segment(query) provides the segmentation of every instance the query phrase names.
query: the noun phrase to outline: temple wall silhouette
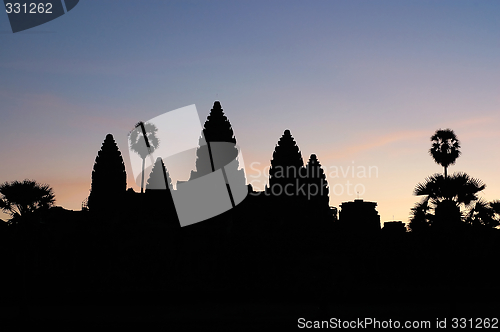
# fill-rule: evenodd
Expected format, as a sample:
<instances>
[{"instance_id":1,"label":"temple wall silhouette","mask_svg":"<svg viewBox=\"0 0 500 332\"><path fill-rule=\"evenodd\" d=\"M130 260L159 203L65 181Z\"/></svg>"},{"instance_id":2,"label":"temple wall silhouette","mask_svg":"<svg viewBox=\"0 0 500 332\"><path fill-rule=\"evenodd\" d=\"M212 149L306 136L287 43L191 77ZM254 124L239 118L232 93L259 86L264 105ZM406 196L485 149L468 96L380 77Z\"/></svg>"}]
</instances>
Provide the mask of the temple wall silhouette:
<instances>
[{"instance_id":1,"label":"temple wall silhouette","mask_svg":"<svg viewBox=\"0 0 500 332\"><path fill-rule=\"evenodd\" d=\"M90 211L97 212L110 212L120 210L122 206L122 202L126 187L126 174L125 167L122 156L112 134L107 134L105 139L95 161L92 173L92 180L90 193L88 199L88 207Z\"/></svg>"},{"instance_id":2,"label":"temple wall silhouette","mask_svg":"<svg viewBox=\"0 0 500 332\"><path fill-rule=\"evenodd\" d=\"M384 223L384 227L382 228L382 232L396 235L399 235L406 232L406 228L405 224L401 221L387 221L385 222Z\"/></svg>"},{"instance_id":3,"label":"temple wall silhouette","mask_svg":"<svg viewBox=\"0 0 500 332\"><path fill-rule=\"evenodd\" d=\"M380 217L376 209L377 203L364 201L361 199L356 199L353 201L345 202L340 205L339 224L344 231L354 232L375 233L380 231Z\"/></svg>"}]
</instances>

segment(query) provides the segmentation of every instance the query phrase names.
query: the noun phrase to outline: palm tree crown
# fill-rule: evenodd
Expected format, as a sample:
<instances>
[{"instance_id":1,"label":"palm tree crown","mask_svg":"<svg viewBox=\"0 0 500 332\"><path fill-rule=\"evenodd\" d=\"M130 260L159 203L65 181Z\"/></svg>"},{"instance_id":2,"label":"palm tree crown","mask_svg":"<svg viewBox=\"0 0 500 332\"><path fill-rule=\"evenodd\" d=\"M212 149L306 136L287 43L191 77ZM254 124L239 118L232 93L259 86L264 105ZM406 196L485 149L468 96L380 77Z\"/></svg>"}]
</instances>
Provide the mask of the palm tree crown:
<instances>
[{"instance_id":1,"label":"palm tree crown","mask_svg":"<svg viewBox=\"0 0 500 332\"><path fill-rule=\"evenodd\" d=\"M471 208L479 199L477 193L485 189L486 185L481 180L473 178L465 173L455 173L447 177L440 174L435 174L429 177L422 183L417 184L414 190L414 195L426 197L412 209L412 216L410 224L410 228L415 231L431 224L442 229L455 228L460 225L463 220L464 216L461 211L461 207ZM428 213L431 211L435 212L432 214Z\"/></svg>"},{"instance_id":2,"label":"palm tree crown","mask_svg":"<svg viewBox=\"0 0 500 332\"><path fill-rule=\"evenodd\" d=\"M460 143L455 134L453 130L449 129L438 129L435 133L431 138L432 143L432 147L430 148L429 153L433 158L435 162L444 167L445 179L447 176L447 169L449 165L453 165L461 153L459 149L460 149Z\"/></svg>"},{"instance_id":3,"label":"palm tree crown","mask_svg":"<svg viewBox=\"0 0 500 332\"><path fill-rule=\"evenodd\" d=\"M423 195L427 196L431 203L435 204L445 200L454 201L458 207L458 205L468 206L472 203L478 200L477 193L485 189L486 185L481 180L470 177L468 174L460 172L459 173L455 173L445 178L442 174L435 174L426 178L425 182L417 184L414 190L414 195L420 196Z\"/></svg>"},{"instance_id":4,"label":"palm tree crown","mask_svg":"<svg viewBox=\"0 0 500 332\"><path fill-rule=\"evenodd\" d=\"M48 208L55 203L55 196L51 187L46 184L40 184L33 180L26 180L21 181L6 182L0 185L0 209L11 215L12 219L17 218L40 209Z\"/></svg>"},{"instance_id":5,"label":"palm tree crown","mask_svg":"<svg viewBox=\"0 0 500 332\"><path fill-rule=\"evenodd\" d=\"M480 199L475 203L474 207L470 208L468 213L466 217L466 222L471 225L477 227L486 226L490 228L494 228L500 225L500 201L496 200L497 201L488 202L484 200Z\"/></svg>"},{"instance_id":6,"label":"palm tree crown","mask_svg":"<svg viewBox=\"0 0 500 332\"><path fill-rule=\"evenodd\" d=\"M158 130L156 126L152 123L148 123L138 122L135 127L129 134L130 147L132 151L136 152L143 160L156 149L159 145L159 140L156 135ZM144 136L141 125L143 125L147 136ZM146 139L150 146L149 150L146 144Z\"/></svg>"}]
</instances>

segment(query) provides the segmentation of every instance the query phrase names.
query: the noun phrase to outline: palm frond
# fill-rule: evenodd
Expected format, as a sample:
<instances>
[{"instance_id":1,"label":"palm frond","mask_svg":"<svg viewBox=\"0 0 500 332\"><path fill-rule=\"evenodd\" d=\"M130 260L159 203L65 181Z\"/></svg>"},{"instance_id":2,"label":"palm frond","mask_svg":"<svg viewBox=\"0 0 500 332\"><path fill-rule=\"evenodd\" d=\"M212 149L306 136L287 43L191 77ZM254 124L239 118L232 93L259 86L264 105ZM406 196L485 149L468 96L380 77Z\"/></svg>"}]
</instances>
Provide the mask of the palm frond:
<instances>
[{"instance_id":1,"label":"palm frond","mask_svg":"<svg viewBox=\"0 0 500 332\"><path fill-rule=\"evenodd\" d=\"M492 209L496 214L500 214L500 200L495 200L489 203Z\"/></svg>"},{"instance_id":2,"label":"palm frond","mask_svg":"<svg viewBox=\"0 0 500 332\"><path fill-rule=\"evenodd\" d=\"M414 195L417 196L427 195L431 198L434 198L440 195L441 189L443 187L444 177L442 174L437 173L432 175L425 178L424 182L418 183L414 189Z\"/></svg>"}]
</instances>

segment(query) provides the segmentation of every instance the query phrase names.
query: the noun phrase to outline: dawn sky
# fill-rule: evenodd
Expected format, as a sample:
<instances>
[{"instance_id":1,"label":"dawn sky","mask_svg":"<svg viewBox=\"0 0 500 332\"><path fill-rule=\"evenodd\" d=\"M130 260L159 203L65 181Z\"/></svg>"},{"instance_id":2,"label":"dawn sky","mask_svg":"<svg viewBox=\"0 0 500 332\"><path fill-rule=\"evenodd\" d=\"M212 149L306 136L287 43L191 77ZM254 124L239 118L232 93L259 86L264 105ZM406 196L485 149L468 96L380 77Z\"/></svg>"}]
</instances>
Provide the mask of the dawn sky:
<instances>
[{"instance_id":1,"label":"dawn sky","mask_svg":"<svg viewBox=\"0 0 500 332\"><path fill-rule=\"evenodd\" d=\"M82 0L73 10L49 23L13 35L6 14L0 14L0 182L29 178L51 185L56 193L56 204L77 211L89 193L93 163L107 133L112 133L123 155L128 176L127 187L141 190L134 182L127 147L127 134L139 120L145 121L172 110L195 104L204 123L215 99L220 100L244 156L248 182L252 182L255 189L263 190L268 178L257 174L269 166L275 146L285 129L289 129L301 150L305 163L314 152L328 174L331 206L356 198L355 184L363 199L377 202L382 222L393 219L407 221L412 205L420 199L412 195L413 188L427 176L444 170L429 157L430 137L439 128L453 128L462 144L462 155L448 172L464 171L488 185L481 195L486 200L500 199L500 131L500 1L182 1ZM184 174L170 174L174 180L187 180L190 169Z\"/></svg>"}]
</instances>

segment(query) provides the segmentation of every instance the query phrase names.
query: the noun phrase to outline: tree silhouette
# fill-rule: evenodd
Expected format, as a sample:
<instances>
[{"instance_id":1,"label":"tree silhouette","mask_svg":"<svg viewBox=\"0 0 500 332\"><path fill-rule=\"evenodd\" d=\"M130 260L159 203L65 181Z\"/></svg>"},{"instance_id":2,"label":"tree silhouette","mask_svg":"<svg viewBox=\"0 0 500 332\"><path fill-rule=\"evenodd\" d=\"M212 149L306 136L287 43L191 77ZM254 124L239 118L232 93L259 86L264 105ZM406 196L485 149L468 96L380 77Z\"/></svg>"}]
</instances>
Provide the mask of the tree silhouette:
<instances>
[{"instance_id":1,"label":"tree silhouette","mask_svg":"<svg viewBox=\"0 0 500 332\"><path fill-rule=\"evenodd\" d=\"M434 223L442 225L452 225L462 220L462 214L460 210L461 207L469 207L479 199L477 193L485 189L486 185L481 180L470 177L467 173L458 172L446 177L440 174L435 174L429 177L422 183L417 184L414 190L414 195L421 196L426 196L426 200L430 203L430 208L434 210ZM424 206L420 206L422 209Z\"/></svg>"},{"instance_id":2,"label":"tree silhouette","mask_svg":"<svg viewBox=\"0 0 500 332\"><path fill-rule=\"evenodd\" d=\"M277 144L273 153L273 158L271 161L271 166L269 170L269 190L275 194L282 193L287 185L293 189L297 186L301 171L303 173L303 161L301 153L297 145L290 132L287 128ZM291 192L290 188L287 192ZM279 189L275 187L280 187Z\"/></svg>"},{"instance_id":3,"label":"tree silhouette","mask_svg":"<svg viewBox=\"0 0 500 332\"><path fill-rule=\"evenodd\" d=\"M204 125L203 134L204 138L201 136L199 146L196 152L197 157L196 162L196 171L191 171L190 180L206 175L212 172L212 164L209 152L208 144L216 142L223 142L232 143L232 145L224 146L224 152L218 151L216 158L219 161L218 164L224 164L233 160L237 157L238 153L236 146L236 139L234 135L232 127L228 119L224 113L219 101L215 101L213 107L210 112ZM221 157L225 158L223 162L219 162Z\"/></svg>"},{"instance_id":4,"label":"tree silhouette","mask_svg":"<svg viewBox=\"0 0 500 332\"><path fill-rule=\"evenodd\" d=\"M158 148L160 142L156 135L158 129L154 124L148 123L143 123L142 121L137 123L134 129L130 132L129 137L130 149L138 154L142 160L141 194L144 192L144 183L145 161L146 157L154 152L154 150Z\"/></svg>"},{"instance_id":5,"label":"tree silhouette","mask_svg":"<svg viewBox=\"0 0 500 332\"><path fill-rule=\"evenodd\" d=\"M88 203L89 210L98 210L117 201L121 195L126 191L126 174L125 167L122 156L114 139L111 134L108 133L95 160L92 176L91 192L89 196Z\"/></svg>"},{"instance_id":6,"label":"tree silhouette","mask_svg":"<svg viewBox=\"0 0 500 332\"><path fill-rule=\"evenodd\" d=\"M422 183L417 184L414 191L414 194L419 196L424 195L428 196L432 203L437 203L446 200L453 200L459 205L469 206L473 202L478 200L477 193L485 189L486 185L481 180L470 177L467 173L459 172L453 174L446 178L445 178L440 174L435 174L429 177Z\"/></svg>"},{"instance_id":7,"label":"tree silhouette","mask_svg":"<svg viewBox=\"0 0 500 332\"><path fill-rule=\"evenodd\" d=\"M460 143L455 134L453 130L448 129L440 130L439 128L431 138L432 146L429 151L430 155L432 156L436 163L444 167L445 179L447 176L447 170L448 166L453 165L461 153L459 149L460 149Z\"/></svg>"},{"instance_id":8,"label":"tree silhouette","mask_svg":"<svg viewBox=\"0 0 500 332\"><path fill-rule=\"evenodd\" d=\"M0 185L0 209L1 209L12 217L10 223L15 223L23 217L38 210L46 209L54 205L55 201L55 196L51 187L46 184L40 184L33 180L26 179L22 181L5 182Z\"/></svg>"},{"instance_id":9,"label":"tree silhouette","mask_svg":"<svg viewBox=\"0 0 500 332\"><path fill-rule=\"evenodd\" d=\"M146 185L146 191L153 189L153 190L158 189L167 189L172 190L173 188L169 174L165 166L161 157L158 157L153 167Z\"/></svg>"},{"instance_id":10,"label":"tree silhouette","mask_svg":"<svg viewBox=\"0 0 500 332\"><path fill-rule=\"evenodd\" d=\"M427 197L420 202L416 203L414 207L411 210L411 216L410 221L408 227L411 232L416 233L421 233L426 231L432 223L433 216L430 212L431 208L429 205L429 198Z\"/></svg>"},{"instance_id":11,"label":"tree silhouette","mask_svg":"<svg viewBox=\"0 0 500 332\"><path fill-rule=\"evenodd\" d=\"M500 225L500 201L487 202L481 199L480 198L468 212L466 216L466 222L471 225L476 227L480 227L484 226L490 228L494 228Z\"/></svg>"}]
</instances>

